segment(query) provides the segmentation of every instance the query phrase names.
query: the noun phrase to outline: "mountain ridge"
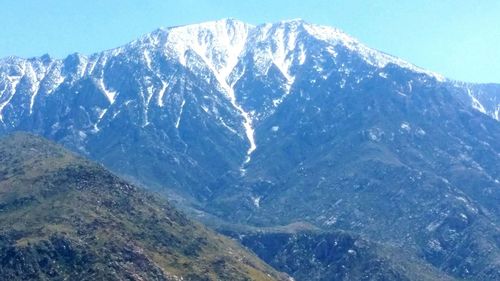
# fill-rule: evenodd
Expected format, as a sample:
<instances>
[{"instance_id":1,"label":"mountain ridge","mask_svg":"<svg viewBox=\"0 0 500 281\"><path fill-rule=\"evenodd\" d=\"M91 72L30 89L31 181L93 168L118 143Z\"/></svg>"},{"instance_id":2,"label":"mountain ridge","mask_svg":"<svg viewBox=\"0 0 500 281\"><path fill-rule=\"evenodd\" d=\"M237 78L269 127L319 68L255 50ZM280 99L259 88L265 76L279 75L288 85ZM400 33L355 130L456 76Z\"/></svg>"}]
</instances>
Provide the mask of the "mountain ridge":
<instances>
[{"instance_id":1,"label":"mountain ridge","mask_svg":"<svg viewBox=\"0 0 500 281\"><path fill-rule=\"evenodd\" d=\"M97 161L116 172L178 199L178 205L191 210L202 219L214 216L235 223L269 227L303 221L325 230L344 230L409 248L424 261L456 277L497 276L498 266L494 262L498 253L495 237L498 220L499 142L500 86L463 83L440 78L418 70L376 51L368 51L335 30L298 22L262 25L242 44L248 33L234 34L241 28L227 27L223 20L222 25L213 22L203 29L200 25L172 29L173 37L163 32L138 40L136 44L96 54L88 58L74 55L56 63L48 57L32 60L24 71L21 64L0 64L0 135L16 130L31 131L56 141ZM460 261L446 258L451 256L462 257Z\"/></svg>"},{"instance_id":2,"label":"mountain ridge","mask_svg":"<svg viewBox=\"0 0 500 281\"><path fill-rule=\"evenodd\" d=\"M70 153L57 145L34 135L23 133L15 133L0 139L0 195L0 216L3 222L0 226L0 273L3 278L10 280L65 280L69 279L88 280L99 279L118 280L289 280L286 276L274 271L231 241L191 221L160 197L142 190L118 178L100 166Z\"/></svg>"}]
</instances>

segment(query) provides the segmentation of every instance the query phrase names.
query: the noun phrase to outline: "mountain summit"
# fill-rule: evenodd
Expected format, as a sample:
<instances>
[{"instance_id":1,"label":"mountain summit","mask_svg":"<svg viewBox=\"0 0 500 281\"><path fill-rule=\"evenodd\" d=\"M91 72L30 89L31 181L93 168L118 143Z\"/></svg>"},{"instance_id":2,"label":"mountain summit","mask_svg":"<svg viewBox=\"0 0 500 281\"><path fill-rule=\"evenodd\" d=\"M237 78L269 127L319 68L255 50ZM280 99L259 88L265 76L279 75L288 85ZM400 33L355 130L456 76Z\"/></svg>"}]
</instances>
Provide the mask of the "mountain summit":
<instances>
[{"instance_id":1,"label":"mountain summit","mask_svg":"<svg viewBox=\"0 0 500 281\"><path fill-rule=\"evenodd\" d=\"M159 29L124 46L87 56L74 53L61 61L47 57L24 59L11 57L0 60L0 135L17 130L35 132L102 163L112 170L169 195L182 207L211 222L219 219L257 227L306 222L321 230L342 230L354 232L374 241L383 241L409 250L414 256L442 271L458 278L484 280L500 278L498 244L500 185L500 118L500 85L467 83L451 80L369 47L337 29L296 20L254 26L232 19Z\"/></svg>"}]
</instances>

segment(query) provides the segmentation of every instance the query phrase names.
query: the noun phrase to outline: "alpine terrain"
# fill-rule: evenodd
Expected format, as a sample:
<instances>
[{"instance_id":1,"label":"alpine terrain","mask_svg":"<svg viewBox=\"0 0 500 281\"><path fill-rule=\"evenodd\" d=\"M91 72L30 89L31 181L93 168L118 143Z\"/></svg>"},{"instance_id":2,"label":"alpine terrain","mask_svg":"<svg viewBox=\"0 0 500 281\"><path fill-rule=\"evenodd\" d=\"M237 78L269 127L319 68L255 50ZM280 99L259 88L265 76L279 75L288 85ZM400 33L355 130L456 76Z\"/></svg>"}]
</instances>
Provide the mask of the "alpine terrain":
<instances>
[{"instance_id":1,"label":"alpine terrain","mask_svg":"<svg viewBox=\"0 0 500 281\"><path fill-rule=\"evenodd\" d=\"M144 186L163 193L180 208L224 233L232 235L270 264L300 280L322 280L358 278L362 280L390 280L381 276L393 276L394 280L500 280L500 84L477 84L455 81L369 47L337 29L296 20L253 26L231 18L192 25L158 29L124 46L90 55L73 54L61 60L46 55L36 58L8 57L0 60L0 135L21 130L44 136L102 164L114 172ZM379 276L370 269L387 269ZM399 260L410 267L396 267Z\"/></svg>"}]
</instances>

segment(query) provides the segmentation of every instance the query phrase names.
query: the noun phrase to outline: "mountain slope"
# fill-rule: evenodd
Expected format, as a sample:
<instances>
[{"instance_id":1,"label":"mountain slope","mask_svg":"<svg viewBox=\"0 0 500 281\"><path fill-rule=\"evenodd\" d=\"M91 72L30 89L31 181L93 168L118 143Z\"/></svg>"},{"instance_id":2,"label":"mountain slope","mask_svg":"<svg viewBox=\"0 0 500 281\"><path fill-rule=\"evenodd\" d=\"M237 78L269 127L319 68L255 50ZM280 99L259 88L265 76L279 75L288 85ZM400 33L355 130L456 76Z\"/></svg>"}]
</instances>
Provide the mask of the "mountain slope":
<instances>
[{"instance_id":1,"label":"mountain slope","mask_svg":"<svg viewBox=\"0 0 500 281\"><path fill-rule=\"evenodd\" d=\"M172 190L183 195L203 200L211 195L206 182L214 182L228 171L244 169L249 156L265 146L258 143L267 137L259 135L258 130L267 129L266 120L280 110L284 101L297 92L315 90L326 83L331 86L323 90L347 91L361 83L386 76L383 67L419 74L419 80L431 82L436 79L454 90L457 96L471 107L495 117L498 105L498 91L485 91L479 86L449 82L437 74L421 69L399 59L369 48L337 29L310 24L297 20L254 26L230 19L193 25L160 29L124 46L88 56L73 54L62 60L53 59L48 56L26 59L11 57L0 61L0 132L19 130L33 131L87 154L118 172L136 177L149 185ZM148 163L155 163L153 169ZM215 164L211 159L219 159Z\"/></svg>"},{"instance_id":2,"label":"mountain slope","mask_svg":"<svg viewBox=\"0 0 500 281\"><path fill-rule=\"evenodd\" d=\"M317 229L307 229L306 225L296 224L282 227L222 230L225 234L235 237L244 245L251 249L265 261L280 271L287 272L297 280L429 280L455 280L414 256L404 249L372 242L351 233L336 231L321 231Z\"/></svg>"},{"instance_id":3,"label":"mountain slope","mask_svg":"<svg viewBox=\"0 0 500 281\"><path fill-rule=\"evenodd\" d=\"M377 75L360 82L356 75L345 78L346 86L342 88L335 77L311 84L309 79L315 79L316 74L303 73L290 94L273 115L265 119L256 131L259 146L246 168L246 175L242 177L235 173L217 182L214 186L233 186L219 191L207 208L212 212L239 222L260 225L288 224L297 221L307 221L323 229L342 229L361 234L378 241L386 241L409 248L428 262L458 277L479 280L495 280L500 276L498 235L499 231L499 195L500 127L497 121L465 104L455 88L420 74L404 70L393 64L377 70ZM322 68L337 69L325 63ZM236 211L230 207L235 204L241 206Z\"/></svg>"},{"instance_id":4,"label":"mountain slope","mask_svg":"<svg viewBox=\"0 0 500 281\"><path fill-rule=\"evenodd\" d=\"M88 280L102 279L109 280L276 280L284 278L231 241L216 234L187 219L168 204L152 195L142 191L118 178L99 166L77 157L52 143L31 135L17 133L1 139L0 146L0 274L4 280L65 280L69 279Z\"/></svg>"},{"instance_id":5,"label":"mountain slope","mask_svg":"<svg viewBox=\"0 0 500 281\"><path fill-rule=\"evenodd\" d=\"M208 220L214 216L236 223L266 226L284 225L303 220L325 230L344 230L406 249L426 262L458 278L482 280L500 277L498 234L499 230L500 168L499 85L483 85L453 81L366 46L339 30L295 20L254 26L230 19L192 25L160 29L124 46L88 56L73 54L61 61L47 56L32 59L6 58L0 62L0 134L22 129L43 135L104 164L114 171L169 194L179 205Z\"/></svg>"}]
</instances>

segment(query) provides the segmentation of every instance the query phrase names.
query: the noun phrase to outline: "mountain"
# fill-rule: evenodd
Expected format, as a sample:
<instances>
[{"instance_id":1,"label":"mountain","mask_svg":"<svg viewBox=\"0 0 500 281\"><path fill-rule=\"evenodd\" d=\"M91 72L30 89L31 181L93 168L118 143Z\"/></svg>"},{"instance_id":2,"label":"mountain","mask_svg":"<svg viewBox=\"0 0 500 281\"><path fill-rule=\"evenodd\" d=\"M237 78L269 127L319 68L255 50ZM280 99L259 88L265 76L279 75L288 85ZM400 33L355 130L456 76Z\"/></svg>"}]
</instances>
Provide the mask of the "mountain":
<instances>
[{"instance_id":1,"label":"mountain","mask_svg":"<svg viewBox=\"0 0 500 281\"><path fill-rule=\"evenodd\" d=\"M352 233L337 231L323 231L298 223L287 226L266 228L221 229L223 233L233 237L250 249L269 264L280 271L287 272L299 280L383 280L387 281L416 280L456 280L419 259L403 249L370 241Z\"/></svg>"},{"instance_id":2,"label":"mountain","mask_svg":"<svg viewBox=\"0 0 500 281\"><path fill-rule=\"evenodd\" d=\"M56 141L101 163L113 171L166 194L178 205L206 222L217 225L221 221L263 227L306 222L324 231L348 231L374 242L383 242L402 249L446 274L462 279L483 280L500 279L500 209L500 141L500 85L467 83L451 80L369 47L337 29L295 20L253 26L231 19L160 29L124 46L88 56L73 54L62 60L45 57L26 59L11 57L0 60L0 134L18 130L34 132Z\"/></svg>"},{"instance_id":3,"label":"mountain","mask_svg":"<svg viewBox=\"0 0 500 281\"><path fill-rule=\"evenodd\" d=\"M78 157L55 144L29 134L18 133L0 139L0 275L2 280L289 280L284 275L276 272L233 242L189 220L162 199L144 191L118 178L100 166Z\"/></svg>"}]
</instances>

